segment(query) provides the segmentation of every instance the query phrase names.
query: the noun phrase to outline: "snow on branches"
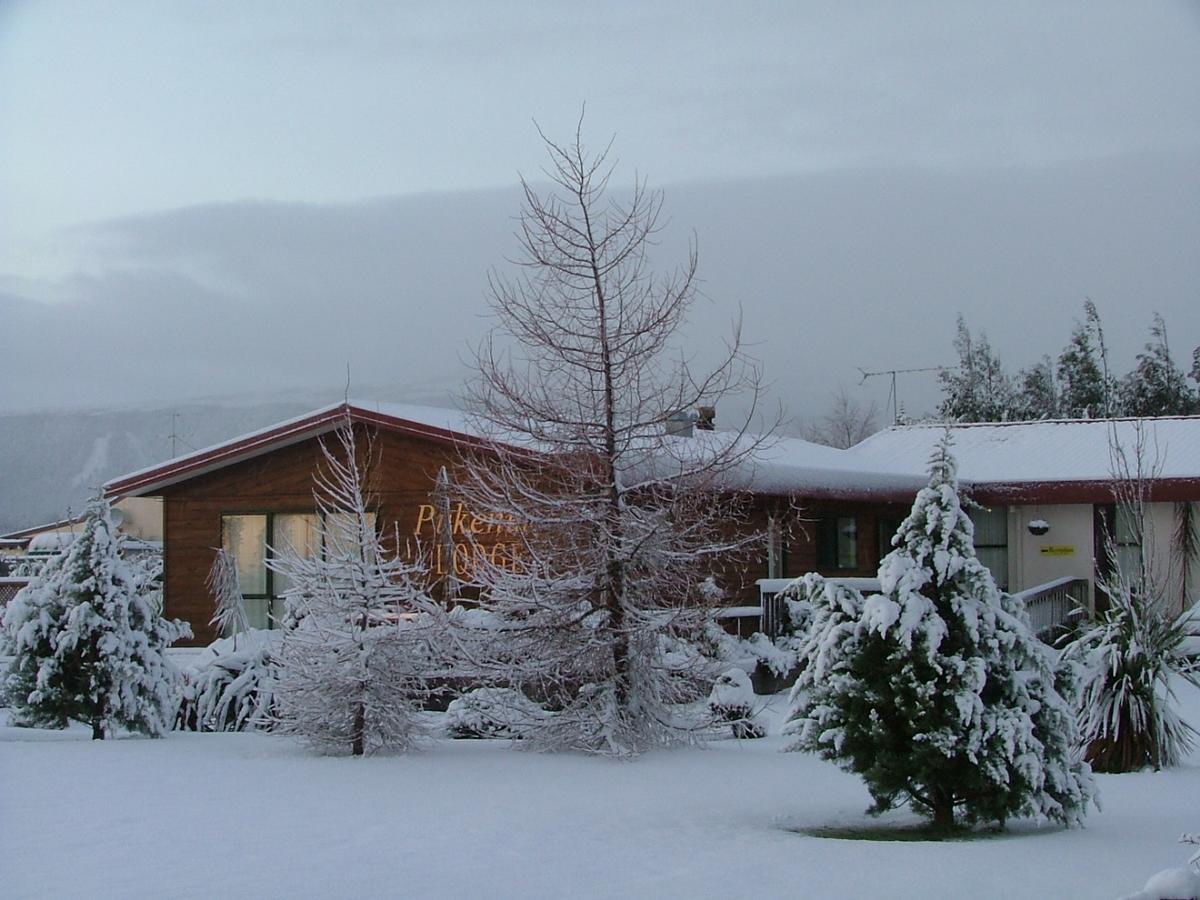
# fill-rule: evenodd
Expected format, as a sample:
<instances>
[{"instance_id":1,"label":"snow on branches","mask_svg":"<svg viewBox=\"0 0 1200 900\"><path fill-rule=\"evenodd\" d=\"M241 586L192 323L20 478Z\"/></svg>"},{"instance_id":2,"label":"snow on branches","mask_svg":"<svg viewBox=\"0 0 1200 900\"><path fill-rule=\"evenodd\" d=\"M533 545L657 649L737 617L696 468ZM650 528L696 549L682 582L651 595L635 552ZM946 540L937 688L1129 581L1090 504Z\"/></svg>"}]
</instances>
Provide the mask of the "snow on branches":
<instances>
[{"instance_id":1,"label":"snow on branches","mask_svg":"<svg viewBox=\"0 0 1200 900\"><path fill-rule=\"evenodd\" d=\"M1089 767L1078 759L1078 739L1073 706L1076 674L1071 664L1058 665L1049 650L1032 636L1021 602L998 590L990 573L974 556L972 526L958 495L956 473L947 435L932 455L929 480L900 529L895 549L880 564L881 594L867 597L814 575L805 576L792 591L812 604L815 619L800 655L805 668L793 691L793 714L787 730L797 737L792 749L816 752L864 778L878 813L906 802L944 829L979 821L1002 823L1012 817L1031 816L1077 826L1095 792Z\"/></svg>"},{"instance_id":2,"label":"snow on branches","mask_svg":"<svg viewBox=\"0 0 1200 900\"><path fill-rule=\"evenodd\" d=\"M480 432L496 438L496 445L470 462L460 490L485 516L504 523L514 535L515 558L481 564L475 574L484 608L502 625L492 629L478 665L500 684L519 687L557 711L526 733L527 746L623 755L696 737L695 725L679 715L679 704L703 699L719 670L679 648L702 635L708 618L702 580L748 541L737 535L741 510L724 477L747 461L758 445L744 433L699 430L691 437L671 433L679 412L711 407L737 389L756 397L757 370L743 356L737 331L715 369L701 376L669 358L695 292L695 251L678 271L663 277L650 270L645 253L660 227L661 196L639 182L625 204L605 195L611 168L606 152L588 154L578 134L565 146L545 139L553 188L544 195L527 183L517 236L522 250L516 275L491 275L492 309L499 326L477 349L478 376L470 390Z\"/></svg>"},{"instance_id":3,"label":"snow on branches","mask_svg":"<svg viewBox=\"0 0 1200 900\"><path fill-rule=\"evenodd\" d=\"M286 577L287 626L278 654L278 676L274 699L279 731L299 735L321 750L359 755L380 750L405 750L424 732L419 714L431 692L430 675L441 663L440 641L444 611L426 595L424 568L401 558L399 546L387 546L377 533L366 481L373 449L369 444L361 450L354 428L347 417L331 444L321 442L322 464L314 478L319 553L307 557L291 546L273 548L271 567Z\"/></svg>"}]
</instances>

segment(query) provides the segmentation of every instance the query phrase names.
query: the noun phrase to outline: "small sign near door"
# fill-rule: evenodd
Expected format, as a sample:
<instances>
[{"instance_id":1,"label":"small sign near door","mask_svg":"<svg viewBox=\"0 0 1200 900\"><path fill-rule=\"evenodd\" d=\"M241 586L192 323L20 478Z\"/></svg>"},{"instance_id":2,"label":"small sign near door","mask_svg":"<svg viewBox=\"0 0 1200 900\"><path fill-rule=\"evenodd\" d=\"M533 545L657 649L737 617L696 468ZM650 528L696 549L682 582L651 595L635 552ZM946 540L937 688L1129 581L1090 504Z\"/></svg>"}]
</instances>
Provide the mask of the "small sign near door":
<instances>
[{"instance_id":1,"label":"small sign near door","mask_svg":"<svg viewBox=\"0 0 1200 900\"><path fill-rule=\"evenodd\" d=\"M1075 547L1070 545L1044 545L1039 548L1040 555L1061 557L1064 556L1073 556L1075 553Z\"/></svg>"}]
</instances>

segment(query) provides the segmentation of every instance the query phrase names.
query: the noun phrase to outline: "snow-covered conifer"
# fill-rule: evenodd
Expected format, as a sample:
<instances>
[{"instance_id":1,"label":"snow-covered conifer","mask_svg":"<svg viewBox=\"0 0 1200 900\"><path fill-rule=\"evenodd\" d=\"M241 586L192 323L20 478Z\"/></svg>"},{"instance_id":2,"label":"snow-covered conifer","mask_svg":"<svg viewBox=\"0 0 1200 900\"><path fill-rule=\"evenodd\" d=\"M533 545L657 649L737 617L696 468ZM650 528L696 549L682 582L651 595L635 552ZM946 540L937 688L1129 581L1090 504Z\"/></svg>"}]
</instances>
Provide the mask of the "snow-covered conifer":
<instances>
[{"instance_id":1,"label":"snow-covered conifer","mask_svg":"<svg viewBox=\"0 0 1200 900\"><path fill-rule=\"evenodd\" d=\"M1057 375L1059 386L1059 405L1062 416L1070 418L1103 418L1109 415L1112 388L1103 369L1098 331L1099 323L1098 316L1093 319L1094 306L1088 308L1087 323L1076 322L1069 342L1059 356L1057 363Z\"/></svg>"},{"instance_id":2,"label":"snow-covered conifer","mask_svg":"<svg viewBox=\"0 0 1200 900\"><path fill-rule=\"evenodd\" d=\"M371 449L363 454L349 418L337 431L334 448L322 442L322 467L315 476L320 555L305 557L289 546L275 548L273 568L287 576L289 586L285 594L291 626L286 629L278 655L278 678L274 697L279 730L304 737L320 750L357 755L387 749L404 750L423 733L419 714L431 690L428 678L440 664L443 611L426 595L424 569L401 558L397 540L390 547L377 535L366 480Z\"/></svg>"},{"instance_id":3,"label":"snow-covered conifer","mask_svg":"<svg viewBox=\"0 0 1200 900\"><path fill-rule=\"evenodd\" d=\"M1185 373L1176 365L1170 352L1165 321L1156 312L1151 327L1151 340L1137 357L1137 365L1124 381L1120 390L1126 415L1147 417L1191 414L1197 410L1197 396L1187 383Z\"/></svg>"},{"instance_id":4,"label":"snow-covered conifer","mask_svg":"<svg viewBox=\"0 0 1200 900\"><path fill-rule=\"evenodd\" d=\"M867 597L809 574L793 590L813 604L814 622L801 656L807 665L793 692L794 709L789 731L798 737L792 748L815 752L864 777L878 813L906 802L943 829L979 821L1003 823L1012 817L1031 816L1074 825L1081 822L1094 790L1089 768L1079 760L1074 708L1075 669L1058 663L1049 649L1033 638L1021 602L997 590L989 570L974 557L971 522L960 501L948 434L932 456L929 486L922 489L879 569L882 593Z\"/></svg>"},{"instance_id":5,"label":"snow-covered conifer","mask_svg":"<svg viewBox=\"0 0 1200 900\"><path fill-rule=\"evenodd\" d=\"M954 345L959 357L959 366L942 370L937 374L944 394L938 412L947 420L970 422L992 422L1005 421L1013 418L1014 388L1012 379L1004 370L1000 359L993 351L985 334L972 336L961 314L957 321L957 332Z\"/></svg>"},{"instance_id":6,"label":"snow-covered conifer","mask_svg":"<svg viewBox=\"0 0 1200 900\"><path fill-rule=\"evenodd\" d=\"M5 682L16 722L39 727L64 727L69 719L91 725L94 739L102 739L119 727L156 736L171 727L182 688L179 672L162 651L190 631L185 623L164 621L139 590L143 582L122 556L123 539L112 521L110 505L102 496L89 502L81 531L65 551L49 561L29 585L8 605L3 622L15 657Z\"/></svg>"}]
</instances>

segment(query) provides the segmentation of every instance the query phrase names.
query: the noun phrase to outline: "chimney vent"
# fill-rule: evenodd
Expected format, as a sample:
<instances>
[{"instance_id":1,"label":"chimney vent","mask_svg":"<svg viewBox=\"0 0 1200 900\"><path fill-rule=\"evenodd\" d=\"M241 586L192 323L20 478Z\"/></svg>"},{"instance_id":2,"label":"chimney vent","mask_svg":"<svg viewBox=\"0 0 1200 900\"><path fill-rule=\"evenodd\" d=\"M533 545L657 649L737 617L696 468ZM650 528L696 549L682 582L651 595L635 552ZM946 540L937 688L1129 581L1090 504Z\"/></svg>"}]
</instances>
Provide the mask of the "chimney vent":
<instances>
[{"instance_id":1,"label":"chimney vent","mask_svg":"<svg viewBox=\"0 0 1200 900\"><path fill-rule=\"evenodd\" d=\"M692 410L679 410L671 415L666 422L666 434L672 436L689 437L693 436L693 428L698 419L698 414Z\"/></svg>"}]
</instances>

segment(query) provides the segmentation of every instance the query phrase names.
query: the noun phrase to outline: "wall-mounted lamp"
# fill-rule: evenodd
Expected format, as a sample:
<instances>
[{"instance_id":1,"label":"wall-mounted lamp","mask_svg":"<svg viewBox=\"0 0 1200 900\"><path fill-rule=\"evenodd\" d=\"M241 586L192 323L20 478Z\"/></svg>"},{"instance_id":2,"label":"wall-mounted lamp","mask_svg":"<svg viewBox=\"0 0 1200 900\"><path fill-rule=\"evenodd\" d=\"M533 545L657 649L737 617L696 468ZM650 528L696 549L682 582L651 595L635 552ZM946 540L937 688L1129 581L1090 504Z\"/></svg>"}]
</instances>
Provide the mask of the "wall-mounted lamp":
<instances>
[{"instance_id":1,"label":"wall-mounted lamp","mask_svg":"<svg viewBox=\"0 0 1200 900\"><path fill-rule=\"evenodd\" d=\"M1038 536L1045 535L1050 529L1050 524L1042 518L1030 520L1027 525L1028 531L1033 535Z\"/></svg>"}]
</instances>

